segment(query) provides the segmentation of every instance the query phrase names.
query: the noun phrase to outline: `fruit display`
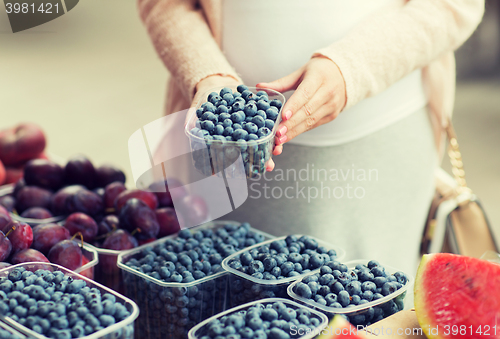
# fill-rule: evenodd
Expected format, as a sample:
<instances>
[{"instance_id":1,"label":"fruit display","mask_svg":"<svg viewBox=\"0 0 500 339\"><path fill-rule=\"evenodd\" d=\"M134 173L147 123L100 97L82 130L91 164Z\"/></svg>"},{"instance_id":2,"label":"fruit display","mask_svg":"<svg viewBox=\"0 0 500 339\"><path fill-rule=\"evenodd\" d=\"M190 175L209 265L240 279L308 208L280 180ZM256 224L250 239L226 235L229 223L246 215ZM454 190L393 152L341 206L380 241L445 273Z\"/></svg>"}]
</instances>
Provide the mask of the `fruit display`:
<instances>
[{"instance_id":1,"label":"fruit display","mask_svg":"<svg viewBox=\"0 0 500 339\"><path fill-rule=\"evenodd\" d=\"M252 302L229 310L204 321L198 325L189 332L189 339L257 338L262 339L284 339L314 337L309 334L319 333L326 325L328 321L325 315L317 311L306 308L290 300L275 298L270 298Z\"/></svg>"},{"instance_id":2,"label":"fruit display","mask_svg":"<svg viewBox=\"0 0 500 339\"><path fill-rule=\"evenodd\" d=\"M11 128L5 129L0 131L0 185L5 184L16 183L23 175L23 168L28 160L47 157L43 154L46 144L46 139L44 134L40 127L32 123L23 123Z\"/></svg>"},{"instance_id":3,"label":"fruit display","mask_svg":"<svg viewBox=\"0 0 500 339\"><path fill-rule=\"evenodd\" d=\"M240 175L253 177L265 171L266 162L271 158L276 130L281 120L281 109L285 100L283 94L270 90L261 90L240 85L235 88L226 87L217 92L211 92L207 97L206 102L199 103L196 109L196 114L192 116L186 127L186 133L190 139L194 165L200 172L206 175L210 175L224 171L232 177ZM243 168L234 164L241 155L243 162Z\"/></svg>"},{"instance_id":4,"label":"fruit display","mask_svg":"<svg viewBox=\"0 0 500 339\"><path fill-rule=\"evenodd\" d=\"M218 221L190 229L184 229L175 235L163 238L154 242L120 254L118 258L118 266L122 269L126 295L138 302L141 312L137 324L147 338L186 338L188 330L201 321L226 309L227 273L222 269L221 262L227 256L243 248L269 239L271 236L253 229L247 223L241 224L233 222Z\"/></svg>"},{"instance_id":5,"label":"fruit display","mask_svg":"<svg viewBox=\"0 0 500 339\"><path fill-rule=\"evenodd\" d=\"M308 275L291 285L288 290L289 295L294 299L316 308L331 317L337 314L342 314L354 325L367 326L400 311L404 308L404 299L406 295L406 291L411 284L410 278L403 272L386 267L375 260L367 261L359 260L343 264L338 261L331 261L324 264L317 273Z\"/></svg>"},{"instance_id":6,"label":"fruit display","mask_svg":"<svg viewBox=\"0 0 500 339\"><path fill-rule=\"evenodd\" d=\"M333 260L341 260L344 256L343 250L309 236L297 235L290 235L270 240L241 251L230 256L223 261L222 265L224 269L230 272L230 302L231 308L257 299L278 297L287 298L287 287L292 282L311 272L317 271L325 262Z\"/></svg>"},{"instance_id":7,"label":"fruit display","mask_svg":"<svg viewBox=\"0 0 500 339\"><path fill-rule=\"evenodd\" d=\"M135 303L105 288L82 276L54 264L20 264L0 271L0 316L9 317L13 327L23 333L29 333L30 337L41 338L75 338L84 337L94 334L95 339L110 334L115 338L132 339L134 330L133 323L139 312Z\"/></svg>"},{"instance_id":8,"label":"fruit display","mask_svg":"<svg viewBox=\"0 0 500 339\"><path fill-rule=\"evenodd\" d=\"M499 337L498 320L500 316L500 265L484 260L468 257L444 253L424 255L419 266L415 280L414 295L415 309L419 324L428 338L475 338L490 337L495 338Z\"/></svg>"},{"instance_id":9,"label":"fruit display","mask_svg":"<svg viewBox=\"0 0 500 339\"><path fill-rule=\"evenodd\" d=\"M318 339L364 339L368 338L363 329L359 330L351 325L345 318L340 315L336 315L331 321L328 325L321 333L317 338Z\"/></svg>"},{"instance_id":10,"label":"fruit display","mask_svg":"<svg viewBox=\"0 0 500 339\"><path fill-rule=\"evenodd\" d=\"M92 278L93 278L94 267L97 263L97 252L91 247L71 238L70 232L63 226L51 223L37 226L33 229L30 225L16 220L12 220L10 214L2 207L0 207L0 261L15 264L38 261L39 262L51 262L73 270Z\"/></svg>"}]
</instances>

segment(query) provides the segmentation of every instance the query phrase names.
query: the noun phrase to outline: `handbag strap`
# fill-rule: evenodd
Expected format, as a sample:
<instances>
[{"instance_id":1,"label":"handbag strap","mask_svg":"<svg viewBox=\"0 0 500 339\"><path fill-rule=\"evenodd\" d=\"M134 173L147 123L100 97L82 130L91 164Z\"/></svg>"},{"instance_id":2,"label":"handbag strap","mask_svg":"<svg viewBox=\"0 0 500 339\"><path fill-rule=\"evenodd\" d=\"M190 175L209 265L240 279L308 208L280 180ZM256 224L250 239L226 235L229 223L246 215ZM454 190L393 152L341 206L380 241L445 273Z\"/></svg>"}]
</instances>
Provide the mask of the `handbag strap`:
<instances>
[{"instance_id":1,"label":"handbag strap","mask_svg":"<svg viewBox=\"0 0 500 339\"><path fill-rule=\"evenodd\" d=\"M462 157L459 146L456 133L450 117L447 117L447 124L445 128L444 128L447 136L448 142L448 149L447 153L452 167L452 173L456 182L459 184L455 193L459 194L467 190L470 191L470 187L469 189L465 178L465 172Z\"/></svg>"}]
</instances>

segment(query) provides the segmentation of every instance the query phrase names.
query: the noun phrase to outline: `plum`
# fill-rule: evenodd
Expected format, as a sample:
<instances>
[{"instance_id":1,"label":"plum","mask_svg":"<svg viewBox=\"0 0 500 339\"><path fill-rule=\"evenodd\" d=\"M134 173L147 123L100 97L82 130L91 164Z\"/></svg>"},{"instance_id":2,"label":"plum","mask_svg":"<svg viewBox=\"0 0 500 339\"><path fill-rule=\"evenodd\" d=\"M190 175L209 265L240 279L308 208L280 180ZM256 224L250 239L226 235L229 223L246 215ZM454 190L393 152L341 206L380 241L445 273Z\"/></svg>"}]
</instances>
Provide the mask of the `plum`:
<instances>
[{"instance_id":1,"label":"plum","mask_svg":"<svg viewBox=\"0 0 500 339\"><path fill-rule=\"evenodd\" d=\"M104 194L105 192L104 188L100 187L96 188L91 191L96 194L103 199L104 198Z\"/></svg>"},{"instance_id":2,"label":"plum","mask_svg":"<svg viewBox=\"0 0 500 339\"><path fill-rule=\"evenodd\" d=\"M16 183L21 180L22 180L24 171L23 170L23 166L19 166L21 167L7 167L5 168L6 172L6 176L5 179L4 184L11 184Z\"/></svg>"},{"instance_id":3,"label":"plum","mask_svg":"<svg viewBox=\"0 0 500 339\"><path fill-rule=\"evenodd\" d=\"M33 207L26 209L21 215L21 217L25 218L38 219L45 219L53 217L52 213L48 210L44 208L40 207Z\"/></svg>"},{"instance_id":4,"label":"plum","mask_svg":"<svg viewBox=\"0 0 500 339\"><path fill-rule=\"evenodd\" d=\"M74 270L82 266L82 260L83 254L80 245L77 241L73 240L64 240L54 245L50 250L48 254L48 259L53 263L60 265L69 269Z\"/></svg>"},{"instance_id":5,"label":"plum","mask_svg":"<svg viewBox=\"0 0 500 339\"><path fill-rule=\"evenodd\" d=\"M160 226L160 230L158 236L158 237L162 237L170 235L180 231L181 227L180 226L181 223L179 222L178 217L175 212L175 209L171 207L164 207L156 210L155 212L158 222Z\"/></svg>"},{"instance_id":6,"label":"plum","mask_svg":"<svg viewBox=\"0 0 500 339\"><path fill-rule=\"evenodd\" d=\"M107 215L99 222L98 227L98 234L99 236L107 234L114 230L118 229L119 227L119 218L115 215Z\"/></svg>"},{"instance_id":7,"label":"plum","mask_svg":"<svg viewBox=\"0 0 500 339\"><path fill-rule=\"evenodd\" d=\"M112 165L108 164L104 164L97 168L96 167L96 171L97 187L104 187L113 182L118 182L125 183L126 179L125 174L118 168Z\"/></svg>"},{"instance_id":8,"label":"plum","mask_svg":"<svg viewBox=\"0 0 500 339\"><path fill-rule=\"evenodd\" d=\"M98 228L97 224L92 217L80 212L76 212L68 216L66 220L64 225L69 231L71 235L73 235L79 232L81 233L85 242L90 242L94 239L98 232Z\"/></svg>"},{"instance_id":9,"label":"plum","mask_svg":"<svg viewBox=\"0 0 500 339\"><path fill-rule=\"evenodd\" d=\"M144 202L136 198L133 198L126 201L121 210L119 216L120 226L130 231L131 232L139 228L142 236L152 238L158 235L160 227L156 218L155 212Z\"/></svg>"},{"instance_id":10,"label":"plum","mask_svg":"<svg viewBox=\"0 0 500 339\"><path fill-rule=\"evenodd\" d=\"M16 264L24 263L29 262L42 262L49 263L50 261L40 252L34 249L30 248L21 251L13 255L11 259L11 263L15 265Z\"/></svg>"},{"instance_id":11,"label":"plum","mask_svg":"<svg viewBox=\"0 0 500 339\"><path fill-rule=\"evenodd\" d=\"M105 187L104 200L105 208L108 209L114 208L114 203L118 195L127 190L124 184L120 182L114 182L109 184Z\"/></svg>"},{"instance_id":12,"label":"plum","mask_svg":"<svg viewBox=\"0 0 500 339\"><path fill-rule=\"evenodd\" d=\"M24 123L10 129L0 131L0 159L5 166L9 166L19 164L23 162L37 157L41 153L42 153L46 145L46 140L42 130L38 125L31 123Z\"/></svg>"},{"instance_id":13,"label":"plum","mask_svg":"<svg viewBox=\"0 0 500 339\"><path fill-rule=\"evenodd\" d=\"M30 248L33 242L33 233L32 229L28 224L17 221L13 221L13 222L4 227L3 231L11 242L12 246L12 253L14 254L20 251Z\"/></svg>"},{"instance_id":14,"label":"plum","mask_svg":"<svg viewBox=\"0 0 500 339\"><path fill-rule=\"evenodd\" d=\"M156 196L153 192L138 189L128 190L123 192L118 195L115 201L115 210L120 211L122 207L129 199L135 198L140 200L147 204L152 210L156 209L158 206L158 201Z\"/></svg>"},{"instance_id":15,"label":"plum","mask_svg":"<svg viewBox=\"0 0 500 339\"><path fill-rule=\"evenodd\" d=\"M138 239L138 245L141 246L145 244L150 243L157 240L157 238L145 238L141 239Z\"/></svg>"},{"instance_id":16,"label":"plum","mask_svg":"<svg viewBox=\"0 0 500 339\"><path fill-rule=\"evenodd\" d=\"M6 171L5 167L0 159L0 185L4 184L6 177Z\"/></svg>"},{"instance_id":17,"label":"plum","mask_svg":"<svg viewBox=\"0 0 500 339\"><path fill-rule=\"evenodd\" d=\"M7 196L1 196L0 199L0 206L5 208L7 211L12 212L14 211L16 202L14 197L10 195L5 195Z\"/></svg>"},{"instance_id":18,"label":"plum","mask_svg":"<svg viewBox=\"0 0 500 339\"><path fill-rule=\"evenodd\" d=\"M1 231L0 232L0 261L3 261L7 259L10 255L12 251L12 245L8 237Z\"/></svg>"},{"instance_id":19,"label":"plum","mask_svg":"<svg viewBox=\"0 0 500 339\"><path fill-rule=\"evenodd\" d=\"M110 234L103 243L102 247L107 249L114 250L125 250L134 248L138 246L137 240L127 231L122 229L118 229ZM117 257L113 255L104 255L100 257L100 262L103 266L103 272L109 274L118 273L119 270L116 263L117 261Z\"/></svg>"},{"instance_id":20,"label":"plum","mask_svg":"<svg viewBox=\"0 0 500 339\"><path fill-rule=\"evenodd\" d=\"M33 159L26 164L24 168L24 179L27 185L32 185L37 186L51 190L56 190L63 186L64 182L64 171L62 167L58 164L54 162L44 159Z\"/></svg>"},{"instance_id":21,"label":"plum","mask_svg":"<svg viewBox=\"0 0 500 339\"><path fill-rule=\"evenodd\" d=\"M52 223L37 226L33 231L33 247L44 254L47 254L54 245L61 241L70 239L71 236L69 230L63 226Z\"/></svg>"},{"instance_id":22,"label":"plum","mask_svg":"<svg viewBox=\"0 0 500 339\"><path fill-rule=\"evenodd\" d=\"M96 215L104 210L103 199L95 193L85 189L81 189L83 190L78 190L75 194L71 195L66 202L66 208L69 213L77 212L81 212L92 216Z\"/></svg>"},{"instance_id":23,"label":"plum","mask_svg":"<svg viewBox=\"0 0 500 339\"><path fill-rule=\"evenodd\" d=\"M202 223L206 221L208 217L208 207L205 201L202 197L195 195L188 195L181 200L181 203L176 210L181 216L182 220L184 220L186 224L185 227L189 227L197 225Z\"/></svg>"},{"instance_id":24,"label":"plum","mask_svg":"<svg viewBox=\"0 0 500 339\"><path fill-rule=\"evenodd\" d=\"M52 193L45 189L39 187L33 186L25 186L17 192L16 201L16 208L19 213L21 213L25 210L31 207L38 207L49 208L51 201Z\"/></svg>"},{"instance_id":25,"label":"plum","mask_svg":"<svg viewBox=\"0 0 500 339\"><path fill-rule=\"evenodd\" d=\"M154 192L158 199L159 205L161 207L169 207L173 206L173 200L178 201L186 196L188 193L186 189L181 182L175 179L171 178L164 181L156 182L149 186L150 191Z\"/></svg>"},{"instance_id":26,"label":"plum","mask_svg":"<svg viewBox=\"0 0 500 339\"><path fill-rule=\"evenodd\" d=\"M69 213L68 209L68 205L71 198L78 192L85 189L85 187L80 185L72 185L63 188L58 191L52 196L50 206L51 211L55 215L64 215Z\"/></svg>"},{"instance_id":27,"label":"plum","mask_svg":"<svg viewBox=\"0 0 500 339\"><path fill-rule=\"evenodd\" d=\"M13 192L12 193L13 196L16 197L20 190L26 186L26 182L25 182L24 178L21 178L15 183Z\"/></svg>"},{"instance_id":28,"label":"plum","mask_svg":"<svg viewBox=\"0 0 500 339\"><path fill-rule=\"evenodd\" d=\"M77 184L82 185L90 189L95 188L96 180L96 172L94 167L90 160L84 156L80 155L71 158L67 163L64 170L66 180L68 184Z\"/></svg>"},{"instance_id":29,"label":"plum","mask_svg":"<svg viewBox=\"0 0 500 339\"><path fill-rule=\"evenodd\" d=\"M0 230L3 230L8 224L12 222L12 218L10 216L9 212L2 206L0 206Z\"/></svg>"}]
</instances>

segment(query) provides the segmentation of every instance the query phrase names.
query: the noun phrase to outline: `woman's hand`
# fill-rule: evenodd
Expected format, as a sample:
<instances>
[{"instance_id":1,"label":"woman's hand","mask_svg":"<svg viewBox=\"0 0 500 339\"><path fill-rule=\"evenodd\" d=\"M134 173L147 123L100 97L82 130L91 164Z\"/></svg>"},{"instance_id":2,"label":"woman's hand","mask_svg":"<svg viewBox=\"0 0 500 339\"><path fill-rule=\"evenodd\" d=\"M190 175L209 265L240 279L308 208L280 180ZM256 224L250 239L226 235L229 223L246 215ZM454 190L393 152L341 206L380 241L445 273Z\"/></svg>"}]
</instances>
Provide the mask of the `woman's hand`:
<instances>
[{"instance_id":1,"label":"woman's hand","mask_svg":"<svg viewBox=\"0 0 500 339\"><path fill-rule=\"evenodd\" d=\"M314 57L298 70L278 80L268 83L258 83L257 87L267 88L282 92L296 90L282 109L282 121L278 128L276 136L276 144L273 154L277 155L281 154L284 143L291 140L300 134L304 132L334 120L346 105L346 91L344 79L337 65L329 59L324 57ZM275 164L266 168L271 171Z\"/></svg>"}]
</instances>

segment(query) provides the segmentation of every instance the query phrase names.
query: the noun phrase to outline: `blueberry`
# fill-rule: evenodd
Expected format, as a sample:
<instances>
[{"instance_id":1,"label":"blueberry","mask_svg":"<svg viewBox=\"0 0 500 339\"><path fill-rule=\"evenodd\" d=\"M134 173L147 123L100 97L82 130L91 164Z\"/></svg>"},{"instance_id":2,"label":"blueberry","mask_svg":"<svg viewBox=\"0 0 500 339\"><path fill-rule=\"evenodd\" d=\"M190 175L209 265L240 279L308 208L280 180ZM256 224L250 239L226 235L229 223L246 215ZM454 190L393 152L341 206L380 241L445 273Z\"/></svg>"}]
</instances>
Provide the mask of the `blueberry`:
<instances>
[{"instance_id":1,"label":"blueberry","mask_svg":"<svg viewBox=\"0 0 500 339\"><path fill-rule=\"evenodd\" d=\"M252 317L251 319L247 320L247 326L251 328L251 329L255 331L259 330L262 326L263 325L263 321L258 317Z\"/></svg>"},{"instance_id":2,"label":"blueberry","mask_svg":"<svg viewBox=\"0 0 500 339\"><path fill-rule=\"evenodd\" d=\"M254 141L259 139L258 135L253 133L249 133L248 138L249 141L253 140Z\"/></svg>"},{"instance_id":3,"label":"blueberry","mask_svg":"<svg viewBox=\"0 0 500 339\"><path fill-rule=\"evenodd\" d=\"M277 99L273 99L272 101L271 99L270 106L273 106L277 108L278 109L280 109L282 107L282 103L281 101Z\"/></svg>"},{"instance_id":4,"label":"blueberry","mask_svg":"<svg viewBox=\"0 0 500 339\"><path fill-rule=\"evenodd\" d=\"M340 291L337 295L337 300L342 306L343 307L347 307L350 303L350 296L348 292L344 290L342 291Z\"/></svg>"},{"instance_id":5,"label":"blueberry","mask_svg":"<svg viewBox=\"0 0 500 339\"><path fill-rule=\"evenodd\" d=\"M270 108L270 104L264 100L263 101L262 99L257 102L257 106L258 110L262 110L265 111Z\"/></svg>"},{"instance_id":6,"label":"blueberry","mask_svg":"<svg viewBox=\"0 0 500 339\"><path fill-rule=\"evenodd\" d=\"M392 282L386 282L382 287L382 295L386 296L393 293L398 289L396 283Z\"/></svg>"},{"instance_id":7,"label":"blueberry","mask_svg":"<svg viewBox=\"0 0 500 339\"><path fill-rule=\"evenodd\" d=\"M310 288L307 284L303 282L299 282L296 286L295 291L298 295L304 298L309 299L312 297L312 292Z\"/></svg>"},{"instance_id":8,"label":"blueberry","mask_svg":"<svg viewBox=\"0 0 500 339\"><path fill-rule=\"evenodd\" d=\"M368 301L372 301L373 297L373 295L374 295L372 291L364 291L361 295L362 298Z\"/></svg>"},{"instance_id":9,"label":"blueberry","mask_svg":"<svg viewBox=\"0 0 500 339\"><path fill-rule=\"evenodd\" d=\"M244 127L245 130L249 133L257 134L258 128L256 124L252 123L247 123Z\"/></svg>"},{"instance_id":10,"label":"blueberry","mask_svg":"<svg viewBox=\"0 0 500 339\"><path fill-rule=\"evenodd\" d=\"M231 114L231 119L234 124L238 124L244 121L244 116L238 112L235 112ZM234 126L233 127L236 129Z\"/></svg>"},{"instance_id":11,"label":"blueberry","mask_svg":"<svg viewBox=\"0 0 500 339\"><path fill-rule=\"evenodd\" d=\"M237 86L237 90L239 93L243 93L246 90L248 90L248 87L245 85L242 84Z\"/></svg>"},{"instance_id":12,"label":"blueberry","mask_svg":"<svg viewBox=\"0 0 500 339\"><path fill-rule=\"evenodd\" d=\"M370 272L375 276L373 277L384 277L386 276L385 269L381 266L376 266L372 268L371 268Z\"/></svg>"},{"instance_id":13,"label":"blueberry","mask_svg":"<svg viewBox=\"0 0 500 339\"><path fill-rule=\"evenodd\" d=\"M345 290L352 296L356 295L360 295L362 292L362 286L360 282L358 281L351 281L346 285Z\"/></svg>"},{"instance_id":14,"label":"blueberry","mask_svg":"<svg viewBox=\"0 0 500 339\"><path fill-rule=\"evenodd\" d=\"M212 133L214 131L215 127L214 123L212 121L206 120L202 122L201 125L202 128L210 133Z\"/></svg>"},{"instance_id":15,"label":"blueberry","mask_svg":"<svg viewBox=\"0 0 500 339\"><path fill-rule=\"evenodd\" d=\"M269 257L265 259L264 258L263 265L264 263L264 268L266 271L270 271L276 267L277 265L277 261L273 257Z\"/></svg>"},{"instance_id":16,"label":"blueberry","mask_svg":"<svg viewBox=\"0 0 500 339\"><path fill-rule=\"evenodd\" d=\"M318 254L315 254L311 256L310 260L310 264L312 267L313 268L318 268L322 266L325 260L322 256Z\"/></svg>"},{"instance_id":17,"label":"blueberry","mask_svg":"<svg viewBox=\"0 0 500 339\"><path fill-rule=\"evenodd\" d=\"M272 308L267 308L263 310L261 314L261 318L266 321L270 321L277 320L278 318L278 312Z\"/></svg>"},{"instance_id":18,"label":"blueberry","mask_svg":"<svg viewBox=\"0 0 500 339\"><path fill-rule=\"evenodd\" d=\"M286 321L291 321L292 319L296 319L297 315L296 311L292 308L288 308L282 312L280 317Z\"/></svg>"},{"instance_id":19,"label":"blueberry","mask_svg":"<svg viewBox=\"0 0 500 339\"><path fill-rule=\"evenodd\" d=\"M387 278L379 276L373 279L373 283L375 283L376 287L380 288L387 282Z\"/></svg>"},{"instance_id":20,"label":"blueberry","mask_svg":"<svg viewBox=\"0 0 500 339\"><path fill-rule=\"evenodd\" d=\"M267 120L268 119L269 119L273 121L277 121L276 120L279 114L278 108L277 110L275 107L270 107L272 108L267 109L265 113L266 113Z\"/></svg>"},{"instance_id":21,"label":"blueberry","mask_svg":"<svg viewBox=\"0 0 500 339\"><path fill-rule=\"evenodd\" d=\"M408 279L407 275L404 273L399 271L395 273L394 274L395 279L396 277L397 282L403 285L405 285L407 283Z\"/></svg>"},{"instance_id":22,"label":"blueberry","mask_svg":"<svg viewBox=\"0 0 500 339\"><path fill-rule=\"evenodd\" d=\"M241 93L241 97L247 101L247 102L255 97L254 93L247 89L242 92Z\"/></svg>"},{"instance_id":23,"label":"blueberry","mask_svg":"<svg viewBox=\"0 0 500 339\"><path fill-rule=\"evenodd\" d=\"M344 290L344 286L339 282L337 281L332 285L331 284L330 288L332 292L338 294L339 292Z\"/></svg>"},{"instance_id":24,"label":"blueberry","mask_svg":"<svg viewBox=\"0 0 500 339\"><path fill-rule=\"evenodd\" d=\"M258 115L257 115L253 117L251 121L256 125L259 129L265 126L265 119L262 117Z\"/></svg>"},{"instance_id":25,"label":"blueberry","mask_svg":"<svg viewBox=\"0 0 500 339\"><path fill-rule=\"evenodd\" d=\"M223 125L221 124L216 124L214 129L213 131L214 135L223 135L224 129Z\"/></svg>"},{"instance_id":26,"label":"blueberry","mask_svg":"<svg viewBox=\"0 0 500 339\"><path fill-rule=\"evenodd\" d=\"M247 117L254 117L257 113L257 106L253 103L248 103L245 105L244 112Z\"/></svg>"},{"instance_id":27,"label":"blueberry","mask_svg":"<svg viewBox=\"0 0 500 339\"><path fill-rule=\"evenodd\" d=\"M282 275L286 276L291 272L294 270L294 264L291 262L285 262L280 266L281 272Z\"/></svg>"},{"instance_id":28,"label":"blueberry","mask_svg":"<svg viewBox=\"0 0 500 339\"><path fill-rule=\"evenodd\" d=\"M374 282L370 281L366 281L362 283L361 286L363 292L365 291L369 291L373 293L375 293L377 286Z\"/></svg>"},{"instance_id":29,"label":"blueberry","mask_svg":"<svg viewBox=\"0 0 500 339\"><path fill-rule=\"evenodd\" d=\"M247 140L248 138L248 132L246 130L240 129L236 129L238 130L235 130L232 136L234 140L238 140L240 139Z\"/></svg>"},{"instance_id":30,"label":"blueberry","mask_svg":"<svg viewBox=\"0 0 500 339\"><path fill-rule=\"evenodd\" d=\"M376 300L384 297L383 296L383 295L379 293L374 293L373 296L372 300Z\"/></svg>"}]
</instances>

